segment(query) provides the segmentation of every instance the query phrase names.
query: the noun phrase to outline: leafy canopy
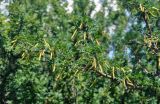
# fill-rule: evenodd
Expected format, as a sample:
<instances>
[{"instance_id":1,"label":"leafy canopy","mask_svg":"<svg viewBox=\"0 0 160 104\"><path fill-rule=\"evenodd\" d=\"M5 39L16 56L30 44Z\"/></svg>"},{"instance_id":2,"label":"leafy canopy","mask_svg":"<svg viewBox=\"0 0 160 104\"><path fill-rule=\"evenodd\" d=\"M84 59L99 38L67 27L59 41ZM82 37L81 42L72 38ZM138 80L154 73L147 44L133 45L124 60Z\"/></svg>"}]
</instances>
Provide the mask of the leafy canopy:
<instances>
[{"instance_id":1,"label":"leafy canopy","mask_svg":"<svg viewBox=\"0 0 160 104\"><path fill-rule=\"evenodd\" d=\"M97 104L120 103L133 104L137 103L156 104L160 103L160 60L159 51L160 37L159 33L160 25L160 6L158 0L114 0L112 4L110 0L101 0L102 7L93 17L91 16L96 6L91 0L74 0L72 13L66 12L67 4L66 0L12 0L8 7L9 15L5 16L0 13L0 103L17 104L46 104L65 103L69 104L76 103ZM117 6L117 9L114 8L113 4Z\"/></svg>"}]
</instances>

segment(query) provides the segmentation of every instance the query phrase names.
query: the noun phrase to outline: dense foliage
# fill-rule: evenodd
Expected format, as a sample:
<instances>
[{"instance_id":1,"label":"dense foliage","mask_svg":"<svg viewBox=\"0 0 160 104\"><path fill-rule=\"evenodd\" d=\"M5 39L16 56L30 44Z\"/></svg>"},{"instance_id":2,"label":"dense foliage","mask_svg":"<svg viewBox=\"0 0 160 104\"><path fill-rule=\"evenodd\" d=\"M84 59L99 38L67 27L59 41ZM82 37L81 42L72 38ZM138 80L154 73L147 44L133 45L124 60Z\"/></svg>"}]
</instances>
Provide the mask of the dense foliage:
<instances>
[{"instance_id":1,"label":"dense foliage","mask_svg":"<svg viewBox=\"0 0 160 104\"><path fill-rule=\"evenodd\" d=\"M0 104L73 104L140 104L160 104L160 60L159 56L160 34L160 2L157 0L121 0L113 1L117 3L118 7L115 11L110 0L101 0L102 5L101 10L92 17L91 15L96 5L89 0L74 0L73 11L70 13L66 11L67 3L65 0L13 0L8 7L9 15L0 14ZM112 32L110 26L112 26Z\"/></svg>"}]
</instances>

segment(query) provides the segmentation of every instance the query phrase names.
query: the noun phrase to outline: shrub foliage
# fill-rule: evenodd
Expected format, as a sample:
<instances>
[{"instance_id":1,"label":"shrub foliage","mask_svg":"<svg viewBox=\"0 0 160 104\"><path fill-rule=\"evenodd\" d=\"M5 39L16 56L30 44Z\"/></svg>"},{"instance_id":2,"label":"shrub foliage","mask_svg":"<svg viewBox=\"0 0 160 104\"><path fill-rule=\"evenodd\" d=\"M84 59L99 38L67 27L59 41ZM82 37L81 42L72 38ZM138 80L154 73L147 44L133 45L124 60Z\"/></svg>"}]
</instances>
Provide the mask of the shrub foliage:
<instances>
[{"instance_id":1,"label":"shrub foliage","mask_svg":"<svg viewBox=\"0 0 160 104\"><path fill-rule=\"evenodd\" d=\"M95 7L94 3L89 0L74 0L73 11L69 14L65 9L68 5L65 0L13 0L8 7L9 15L5 16L1 13L0 18L0 104L72 104L151 104L160 104L160 57L159 48L160 42L159 38L160 26L160 2L157 0L116 0L118 6L117 10L114 10L110 3L110 0L102 0L102 5L101 10L92 17L90 17ZM113 54L108 55L111 51Z\"/></svg>"}]
</instances>

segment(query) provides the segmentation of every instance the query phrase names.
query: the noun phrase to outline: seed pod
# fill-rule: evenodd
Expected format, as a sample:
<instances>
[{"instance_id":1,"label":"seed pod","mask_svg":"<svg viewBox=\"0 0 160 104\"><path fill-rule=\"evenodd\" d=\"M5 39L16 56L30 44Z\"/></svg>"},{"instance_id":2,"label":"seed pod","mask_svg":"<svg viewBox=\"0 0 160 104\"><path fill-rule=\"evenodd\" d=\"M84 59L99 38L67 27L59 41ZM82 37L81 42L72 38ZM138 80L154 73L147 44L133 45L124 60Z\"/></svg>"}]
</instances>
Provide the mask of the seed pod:
<instances>
[{"instance_id":1,"label":"seed pod","mask_svg":"<svg viewBox=\"0 0 160 104\"><path fill-rule=\"evenodd\" d=\"M76 29L71 37L72 40L77 32L77 29Z\"/></svg>"},{"instance_id":2,"label":"seed pod","mask_svg":"<svg viewBox=\"0 0 160 104\"><path fill-rule=\"evenodd\" d=\"M12 49L16 44L16 43L15 41L11 47Z\"/></svg>"},{"instance_id":3,"label":"seed pod","mask_svg":"<svg viewBox=\"0 0 160 104\"><path fill-rule=\"evenodd\" d=\"M126 79L129 80L127 81L131 83L131 81L127 76Z\"/></svg>"},{"instance_id":4,"label":"seed pod","mask_svg":"<svg viewBox=\"0 0 160 104\"><path fill-rule=\"evenodd\" d=\"M132 83L128 82L127 83L127 84L134 87L134 85Z\"/></svg>"},{"instance_id":5,"label":"seed pod","mask_svg":"<svg viewBox=\"0 0 160 104\"><path fill-rule=\"evenodd\" d=\"M55 71L56 65L54 64L52 64L53 72Z\"/></svg>"},{"instance_id":6,"label":"seed pod","mask_svg":"<svg viewBox=\"0 0 160 104\"><path fill-rule=\"evenodd\" d=\"M46 50L41 50L39 56L39 60L41 60L41 57L44 56L44 51Z\"/></svg>"},{"instance_id":7,"label":"seed pod","mask_svg":"<svg viewBox=\"0 0 160 104\"><path fill-rule=\"evenodd\" d=\"M97 66L96 59L94 56L92 65L94 68L95 70Z\"/></svg>"},{"instance_id":8,"label":"seed pod","mask_svg":"<svg viewBox=\"0 0 160 104\"><path fill-rule=\"evenodd\" d=\"M124 78L123 83L124 87L127 88L125 79Z\"/></svg>"},{"instance_id":9,"label":"seed pod","mask_svg":"<svg viewBox=\"0 0 160 104\"><path fill-rule=\"evenodd\" d=\"M56 81L60 79L60 74L58 74L55 80L56 80Z\"/></svg>"},{"instance_id":10,"label":"seed pod","mask_svg":"<svg viewBox=\"0 0 160 104\"><path fill-rule=\"evenodd\" d=\"M102 66L99 64L100 72L103 72Z\"/></svg>"},{"instance_id":11,"label":"seed pod","mask_svg":"<svg viewBox=\"0 0 160 104\"><path fill-rule=\"evenodd\" d=\"M44 54L45 50L42 50L42 56L44 56L45 52Z\"/></svg>"},{"instance_id":12,"label":"seed pod","mask_svg":"<svg viewBox=\"0 0 160 104\"><path fill-rule=\"evenodd\" d=\"M74 76L78 73L79 69L78 71L78 68L74 74Z\"/></svg>"},{"instance_id":13,"label":"seed pod","mask_svg":"<svg viewBox=\"0 0 160 104\"><path fill-rule=\"evenodd\" d=\"M100 45L99 41L96 39L97 46L98 45Z\"/></svg>"},{"instance_id":14,"label":"seed pod","mask_svg":"<svg viewBox=\"0 0 160 104\"><path fill-rule=\"evenodd\" d=\"M125 72L124 68L120 68L123 72L124 74Z\"/></svg>"},{"instance_id":15,"label":"seed pod","mask_svg":"<svg viewBox=\"0 0 160 104\"><path fill-rule=\"evenodd\" d=\"M25 52L23 52L22 57L23 60L25 56Z\"/></svg>"},{"instance_id":16,"label":"seed pod","mask_svg":"<svg viewBox=\"0 0 160 104\"><path fill-rule=\"evenodd\" d=\"M115 79L115 70L113 66L112 71L112 78Z\"/></svg>"},{"instance_id":17,"label":"seed pod","mask_svg":"<svg viewBox=\"0 0 160 104\"><path fill-rule=\"evenodd\" d=\"M17 42L17 39L14 40L10 42L13 43Z\"/></svg>"},{"instance_id":18,"label":"seed pod","mask_svg":"<svg viewBox=\"0 0 160 104\"><path fill-rule=\"evenodd\" d=\"M84 40L86 40L86 37L87 35L85 31L84 36Z\"/></svg>"},{"instance_id":19,"label":"seed pod","mask_svg":"<svg viewBox=\"0 0 160 104\"><path fill-rule=\"evenodd\" d=\"M95 79L90 86L91 88L94 84L95 86L96 80L96 79Z\"/></svg>"},{"instance_id":20,"label":"seed pod","mask_svg":"<svg viewBox=\"0 0 160 104\"><path fill-rule=\"evenodd\" d=\"M42 52L40 52L39 56L39 60L41 60L42 54Z\"/></svg>"},{"instance_id":21,"label":"seed pod","mask_svg":"<svg viewBox=\"0 0 160 104\"><path fill-rule=\"evenodd\" d=\"M83 23L81 23L79 27L81 30L83 27Z\"/></svg>"},{"instance_id":22,"label":"seed pod","mask_svg":"<svg viewBox=\"0 0 160 104\"><path fill-rule=\"evenodd\" d=\"M51 51L50 56L50 58L51 60L53 55Z\"/></svg>"},{"instance_id":23,"label":"seed pod","mask_svg":"<svg viewBox=\"0 0 160 104\"><path fill-rule=\"evenodd\" d=\"M140 9L143 13L144 12L144 8L140 3Z\"/></svg>"},{"instance_id":24,"label":"seed pod","mask_svg":"<svg viewBox=\"0 0 160 104\"><path fill-rule=\"evenodd\" d=\"M49 43L44 39L45 46L49 48L51 50Z\"/></svg>"}]
</instances>

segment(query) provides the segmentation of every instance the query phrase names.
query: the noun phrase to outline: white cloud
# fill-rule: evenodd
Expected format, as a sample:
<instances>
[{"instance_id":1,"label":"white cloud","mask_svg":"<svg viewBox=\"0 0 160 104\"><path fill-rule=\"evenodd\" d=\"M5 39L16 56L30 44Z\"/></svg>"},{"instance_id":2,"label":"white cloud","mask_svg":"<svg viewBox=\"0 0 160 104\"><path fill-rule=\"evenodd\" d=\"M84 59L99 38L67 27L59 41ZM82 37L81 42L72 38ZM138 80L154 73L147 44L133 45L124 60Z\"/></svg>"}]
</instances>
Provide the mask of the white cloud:
<instances>
[{"instance_id":1,"label":"white cloud","mask_svg":"<svg viewBox=\"0 0 160 104\"><path fill-rule=\"evenodd\" d=\"M7 15L5 16L9 15L9 11L7 9L8 4L9 6L9 1L3 0L0 4L0 12L5 15Z\"/></svg>"},{"instance_id":2,"label":"white cloud","mask_svg":"<svg viewBox=\"0 0 160 104\"><path fill-rule=\"evenodd\" d=\"M95 14L101 10L102 6L101 2L99 1L101 0L91 0L89 1L94 2L96 7L95 8L92 12L91 14L91 18L93 18Z\"/></svg>"},{"instance_id":3,"label":"white cloud","mask_svg":"<svg viewBox=\"0 0 160 104\"><path fill-rule=\"evenodd\" d=\"M131 14L126 8L125 10L125 14L128 18Z\"/></svg>"},{"instance_id":4,"label":"white cloud","mask_svg":"<svg viewBox=\"0 0 160 104\"><path fill-rule=\"evenodd\" d=\"M48 12L52 9L52 5L50 4L48 4L47 7L46 11Z\"/></svg>"},{"instance_id":5,"label":"white cloud","mask_svg":"<svg viewBox=\"0 0 160 104\"><path fill-rule=\"evenodd\" d=\"M67 11L67 13L71 13L73 10L73 5L74 1L72 0L67 0L68 4L69 5L65 8Z\"/></svg>"},{"instance_id":6,"label":"white cloud","mask_svg":"<svg viewBox=\"0 0 160 104\"><path fill-rule=\"evenodd\" d=\"M118 5L116 0L108 0L108 6L113 10L111 11L115 11L119 10Z\"/></svg>"},{"instance_id":7,"label":"white cloud","mask_svg":"<svg viewBox=\"0 0 160 104\"><path fill-rule=\"evenodd\" d=\"M107 17L109 13L109 10L106 6L105 8L105 12L104 16Z\"/></svg>"},{"instance_id":8,"label":"white cloud","mask_svg":"<svg viewBox=\"0 0 160 104\"><path fill-rule=\"evenodd\" d=\"M109 51L108 55L109 59L113 59L114 58L115 50L113 46L114 45L110 45L109 47Z\"/></svg>"},{"instance_id":9,"label":"white cloud","mask_svg":"<svg viewBox=\"0 0 160 104\"><path fill-rule=\"evenodd\" d=\"M116 28L116 25L112 24L114 25L112 25L108 27L109 34L111 37L114 33Z\"/></svg>"}]
</instances>

